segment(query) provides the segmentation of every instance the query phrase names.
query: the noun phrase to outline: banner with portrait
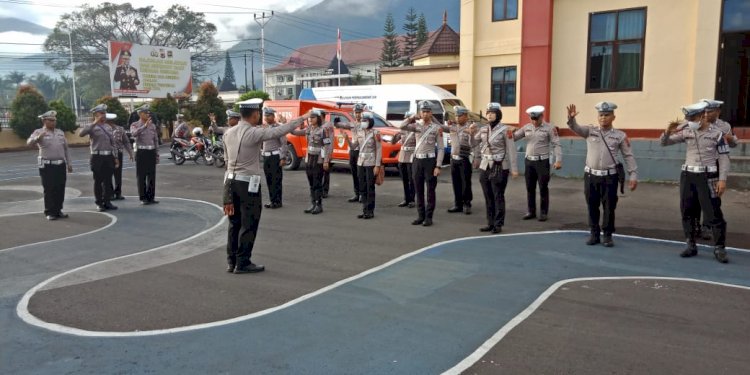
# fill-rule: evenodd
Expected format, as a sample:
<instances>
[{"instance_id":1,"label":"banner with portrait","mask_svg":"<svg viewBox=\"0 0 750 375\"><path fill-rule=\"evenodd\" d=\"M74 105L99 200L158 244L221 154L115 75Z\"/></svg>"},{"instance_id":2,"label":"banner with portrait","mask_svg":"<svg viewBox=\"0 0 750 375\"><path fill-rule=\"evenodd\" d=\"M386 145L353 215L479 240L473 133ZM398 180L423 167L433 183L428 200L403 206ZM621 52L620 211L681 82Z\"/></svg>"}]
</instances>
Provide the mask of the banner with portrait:
<instances>
[{"instance_id":1,"label":"banner with portrait","mask_svg":"<svg viewBox=\"0 0 750 375\"><path fill-rule=\"evenodd\" d=\"M189 50L167 47L135 44L129 42L109 41L109 61L110 79L113 97L164 98L169 94L176 96L191 95L192 89L191 56Z\"/></svg>"}]
</instances>

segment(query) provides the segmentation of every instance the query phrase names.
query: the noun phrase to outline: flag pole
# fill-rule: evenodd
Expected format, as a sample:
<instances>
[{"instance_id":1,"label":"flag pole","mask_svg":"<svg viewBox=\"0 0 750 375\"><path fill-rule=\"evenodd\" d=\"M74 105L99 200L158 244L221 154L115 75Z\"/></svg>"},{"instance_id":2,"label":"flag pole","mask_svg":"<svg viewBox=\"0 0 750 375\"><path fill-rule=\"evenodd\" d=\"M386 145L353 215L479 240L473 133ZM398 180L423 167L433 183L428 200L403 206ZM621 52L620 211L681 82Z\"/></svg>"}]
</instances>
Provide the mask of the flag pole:
<instances>
[{"instance_id":1,"label":"flag pole","mask_svg":"<svg viewBox=\"0 0 750 375\"><path fill-rule=\"evenodd\" d=\"M341 36L340 29L337 29L337 48L338 68L338 72L337 70L338 76L338 86L341 86L341 51Z\"/></svg>"}]
</instances>

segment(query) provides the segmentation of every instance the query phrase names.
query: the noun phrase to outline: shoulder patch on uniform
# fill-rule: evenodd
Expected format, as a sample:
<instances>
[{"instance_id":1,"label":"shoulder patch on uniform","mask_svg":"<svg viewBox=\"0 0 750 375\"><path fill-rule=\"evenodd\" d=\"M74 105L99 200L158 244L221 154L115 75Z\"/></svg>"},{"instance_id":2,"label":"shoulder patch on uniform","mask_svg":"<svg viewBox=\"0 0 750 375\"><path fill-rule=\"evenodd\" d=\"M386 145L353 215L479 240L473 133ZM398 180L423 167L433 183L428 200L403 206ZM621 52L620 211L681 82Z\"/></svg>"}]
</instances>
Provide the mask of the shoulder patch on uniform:
<instances>
[{"instance_id":1,"label":"shoulder patch on uniform","mask_svg":"<svg viewBox=\"0 0 750 375\"><path fill-rule=\"evenodd\" d=\"M510 128L507 132L507 136L510 140L511 139L514 137L513 134L513 130L511 129Z\"/></svg>"},{"instance_id":2,"label":"shoulder patch on uniform","mask_svg":"<svg viewBox=\"0 0 750 375\"><path fill-rule=\"evenodd\" d=\"M553 134L557 136L559 135L558 130L559 129L555 126L552 126L552 130Z\"/></svg>"},{"instance_id":3,"label":"shoulder patch on uniform","mask_svg":"<svg viewBox=\"0 0 750 375\"><path fill-rule=\"evenodd\" d=\"M631 147L631 144L629 139L626 135L624 138L624 140L625 144L629 147Z\"/></svg>"},{"instance_id":4,"label":"shoulder patch on uniform","mask_svg":"<svg viewBox=\"0 0 750 375\"><path fill-rule=\"evenodd\" d=\"M381 141L381 136L379 132L377 130L375 133L375 138L377 141Z\"/></svg>"}]
</instances>

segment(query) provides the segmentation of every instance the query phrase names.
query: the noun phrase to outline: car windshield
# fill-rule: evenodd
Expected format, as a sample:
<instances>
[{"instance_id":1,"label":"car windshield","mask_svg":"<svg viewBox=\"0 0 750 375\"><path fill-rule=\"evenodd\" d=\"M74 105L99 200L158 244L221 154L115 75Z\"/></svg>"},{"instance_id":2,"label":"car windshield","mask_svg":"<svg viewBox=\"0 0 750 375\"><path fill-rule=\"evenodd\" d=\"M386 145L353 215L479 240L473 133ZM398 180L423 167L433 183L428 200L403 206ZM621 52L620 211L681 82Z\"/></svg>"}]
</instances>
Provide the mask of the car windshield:
<instances>
[{"instance_id":1,"label":"car windshield","mask_svg":"<svg viewBox=\"0 0 750 375\"><path fill-rule=\"evenodd\" d=\"M374 127L376 128L380 128L393 127L393 125L391 124L379 115L373 112L368 112L373 115L374 121ZM354 113L352 112L350 114L354 119Z\"/></svg>"}]
</instances>

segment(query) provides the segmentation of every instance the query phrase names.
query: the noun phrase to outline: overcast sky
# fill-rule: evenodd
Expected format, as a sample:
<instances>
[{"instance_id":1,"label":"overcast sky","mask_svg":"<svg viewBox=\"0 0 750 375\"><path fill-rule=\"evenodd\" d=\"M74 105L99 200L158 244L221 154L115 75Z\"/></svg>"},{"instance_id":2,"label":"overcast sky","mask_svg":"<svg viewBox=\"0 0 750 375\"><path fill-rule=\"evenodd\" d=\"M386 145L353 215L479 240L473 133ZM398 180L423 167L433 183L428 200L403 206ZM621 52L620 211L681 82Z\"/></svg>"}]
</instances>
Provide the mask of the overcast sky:
<instances>
[{"instance_id":1,"label":"overcast sky","mask_svg":"<svg viewBox=\"0 0 750 375\"><path fill-rule=\"evenodd\" d=\"M246 33L247 25L255 23L250 15L243 15L237 12L258 12L264 10L290 12L319 3L323 0L254 0L250 2L244 2L233 0L198 0L190 3L189 8L194 11L205 12L207 20L217 26L217 33L216 37L217 41L234 40ZM0 0L0 16L20 18L51 29L63 14L71 12L84 4L96 5L101 1L64 1L40 0L22 1L27 4L17 4L21 1L6 1ZM47 36L13 32L0 33L0 41L11 41L19 43L43 43ZM139 0L123 1L109 0L113 3L131 3L135 7L154 5L156 10L163 11L169 8L174 2L149 1ZM31 46L0 44L0 52L36 53L41 52L40 46ZM220 48L227 48L234 43L221 43Z\"/></svg>"}]
</instances>

